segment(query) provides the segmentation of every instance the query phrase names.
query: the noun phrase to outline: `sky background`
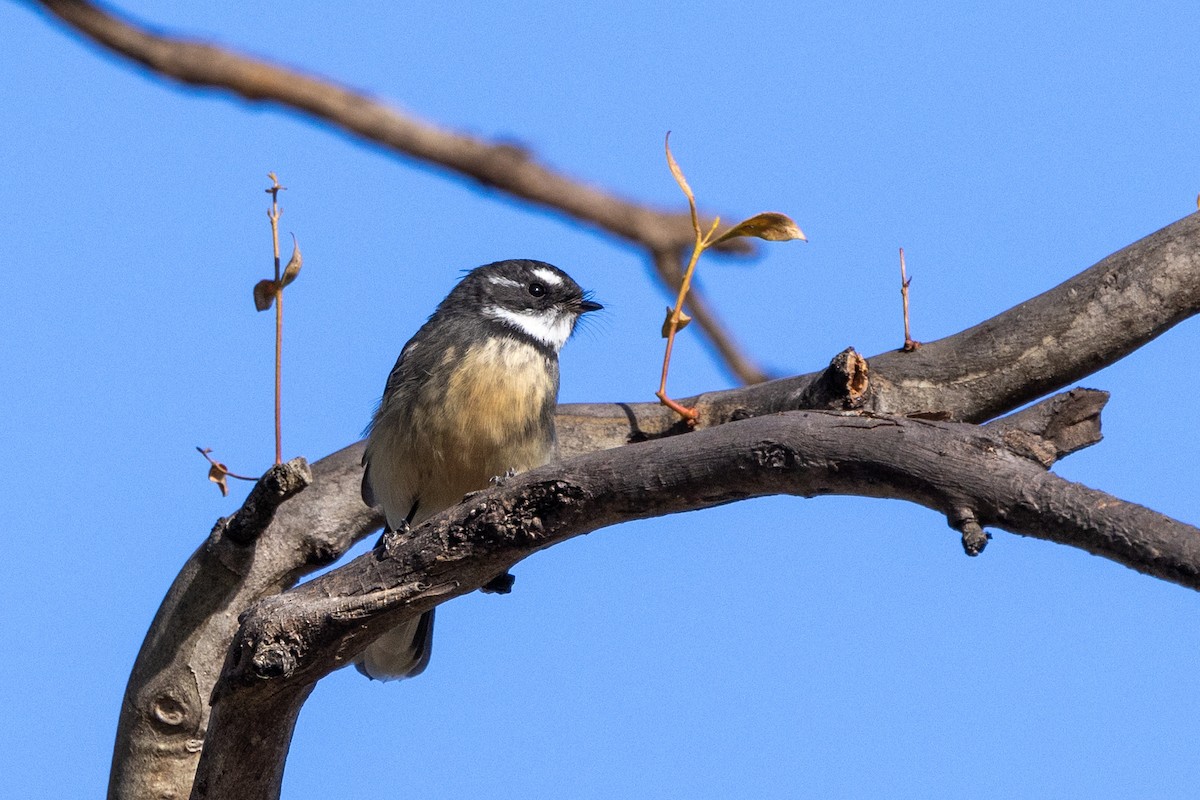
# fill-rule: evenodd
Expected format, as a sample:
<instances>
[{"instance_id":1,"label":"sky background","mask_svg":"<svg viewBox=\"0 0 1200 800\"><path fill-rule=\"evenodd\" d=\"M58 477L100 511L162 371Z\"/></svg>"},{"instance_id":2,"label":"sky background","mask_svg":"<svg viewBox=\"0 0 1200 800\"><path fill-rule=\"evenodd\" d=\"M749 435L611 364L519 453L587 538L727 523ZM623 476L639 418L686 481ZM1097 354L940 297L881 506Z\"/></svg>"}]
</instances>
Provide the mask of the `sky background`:
<instances>
[{"instance_id":1,"label":"sky background","mask_svg":"<svg viewBox=\"0 0 1200 800\"><path fill-rule=\"evenodd\" d=\"M362 143L298 115L152 79L69 34L24 3L0 2L0 409L6 551L0 593L3 794L23 798L98 797L105 789L121 692L147 626L179 567L246 490L221 499L194 447L208 446L235 471L259 474L272 459L272 315L254 313L250 287L271 272L265 173L274 169L284 184L282 230L299 236L306 264L286 298L284 452L316 460L360 436L398 351L466 267L515 256L559 264L608 308L563 350L561 401L650 400L656 387L664 296L638 253L619 242ZM897 501L773 498L598 531L522 562L511 596L470 595L441 607L432 666L419 680L384 686L344 670L321 682L301 714L284 781L284 797L1092 797L1181 797L1196 791L1200 596L1077 550L997 532L983 556L969 560L941 516ZM159 28L213 40L335 78L444 127L525 145L552 167L642 202L683 209L661 154L665 131L703 207L732 219L770 208L793 215L811 242L767 245L757 261L704 260L700 280L747 349L778 375L816 370L847 345L871 355L901 344L896 249L906 248L916 339L948 336L1049 288L1113 252L1195 210L1200 183L1200 11L1194 3L792 3L763 10L723 3L513 3L121 3L121 9ZM1200 519L1194 466L1200 435L1176 410L1200 393L1194 362L1200 330L1193 319L1083 384L1112 392L1101 444L1057 464L1056 473L1196 524ZM677 346L670 389L678 396L732 384L691 330Z\"/></svg>"}]
</instances>

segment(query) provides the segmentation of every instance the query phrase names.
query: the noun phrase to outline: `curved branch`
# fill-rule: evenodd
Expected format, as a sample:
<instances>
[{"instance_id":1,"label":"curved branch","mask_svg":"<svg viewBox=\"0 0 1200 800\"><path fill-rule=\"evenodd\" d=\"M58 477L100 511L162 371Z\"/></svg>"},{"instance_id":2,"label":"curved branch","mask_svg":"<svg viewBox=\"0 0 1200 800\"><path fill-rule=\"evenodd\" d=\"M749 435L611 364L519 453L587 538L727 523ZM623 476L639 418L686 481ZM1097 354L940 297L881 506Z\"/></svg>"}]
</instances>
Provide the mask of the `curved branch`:
<instances>
[{"instance_id":1,"label":"curved branch","mask_svg":"<svg viewBox=\"0 0 1200 800\"><path fill-rule=\"evenodd\" d=\"M961 334L924 345L917 353L886 353L866 361L852 352L839 356L827 371L706 395L687 401L701 409L701 428L803 407L885 410L897 414L932 412L963 420L981 420L1029 401L1048 388L1064 385L1083 370L1100 369L1199 310L1200 299L1200 216L1192 215L1136 243L1050 291ZM359 501L361 444L353 445L314 464L314 485L282 505L253 548L204 545L180 573L150 631L126 693L110 791L121 797L154 796L121 790L163 774L192 774L207 721L207 700L239 613L254 602L289 587L302 575L337 559L356 541L379 527L380 517ZM557 421L563 457L685 432L677 416L655 403L561 405ZM1069 425L1054 447L1061 453L1070 451ZM1016 450L1019 428L1007 432L1006 445ZM1034 447L1028 454L1044 463L1049 451ZM160 708L174 708L165 729ZM1038 325L1058 336L1040 336Z\"/></svg>"},{"instance_id":2,"label":"curved branch","mask_svg":"<svg viewBox=\"0 0 1200 800\"><path fill-rule=\"evenodd\" d=\"M250 101L275 102L324 120L350 133L404 155L453 172L653 250L672 250L691 244L693 236L689 215L652 209L579 182L536 163L527 151L510 144L493 143L435 126L395 110L364 93L332 82L206 43L149 33L82 0L37 0L61 20L109 50L146 67L153 72L190 85L230 91Z\"/></svg>"},{"instance_id":3,"label":"curved branch","mask_svg":"<svg viewBox=\"0 0 1200 800\"><path fill-rule=\"evenodd\" d=\"M924 345L914 353L891 352L870 360L878 393L880 376L887 382L886 396L871 407L885 413L944 412L951 420L983 421L1075 382L1115 362L1200 311L1200 214L1192 214L1099 261L1096 265L1057 286L1001 314L956 335Z\"/></svg>"},{"instance_id":4,"label":"curved branch","mask_svg":"<svg viewBox=\"0 0 1200 800\"><path fill-rule=\"evenodd\" d=\"M239 512L218 521L210 535L183 567L167 593L149 629L130 676L122 703L108 793L112 799L163 797L163 787L190 787L208 727L209 699L240 614L254 602L292 586L299 577L335 561L356 541L379 527L381 517L358 500L356 487L361 479L361 447L356 445L324 458L310 469L302 458L272 467L260 480Z\"/></svg>"},{"instance_id":5,"label":"curved branch","mask_svg":"<svg viewBox=\"0 0 1200 800\"><path fill-rule=\"evenodd\" d=\"M1200 530L1048 473L1039 462L1009 450L1001 431L955 423L813 412L793 412L738 422L696 433L594 453L526 473L473 497L405 535L388 537L381 547L320 578L258 604L245 617L216 690L209 739L201 759L193 797L276 798L293 721L316 680L347 663L381 632L451 597L471 592L529 555L566 539L626 521L702 508L769 494L816 495L846 494L903 499L939 511L964 532L990 526L1075 546L1182 585L1200 589Z\"/></svg>"},{"instance_id":6,"label":"curved branch","mask_svg":"<svg viewBox=\"0 0 1200 800\"><path fill-rule=\"evenodd\" d=\"M693 233L689 214L661 210L620 197L539 164L528 150L510 143L495 143L438 127L401 112L364 93L333 82L206 43L150 33L81 0L37 0L55 16L110 51L131 60L158 74L190 85L230 91L248 100L278 103L314 117L396 153L467 178L640 247L651 254L675 252L692 244ZM731 335L710 312L694 318L731 373L745 382L766 379L734 343ZM716 248L727 253L753 254L754 246L743 238Z\"/></svg>"}]
</instances>

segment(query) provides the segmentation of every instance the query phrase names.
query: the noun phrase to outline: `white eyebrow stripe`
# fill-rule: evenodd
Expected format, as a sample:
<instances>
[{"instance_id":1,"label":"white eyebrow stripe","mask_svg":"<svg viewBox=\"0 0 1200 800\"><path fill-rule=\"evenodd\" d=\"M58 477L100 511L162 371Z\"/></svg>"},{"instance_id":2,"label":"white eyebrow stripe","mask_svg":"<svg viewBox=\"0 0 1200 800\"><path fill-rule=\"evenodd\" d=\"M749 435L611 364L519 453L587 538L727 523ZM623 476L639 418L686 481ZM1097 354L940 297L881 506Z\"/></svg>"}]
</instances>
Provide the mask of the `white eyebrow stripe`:
<instances>
[{"instance_id":1,"label":"white eyebrow stripe","mask_svg":"<svg viewBox=\"0 0 1200 800\"><path fill-rule=\"evenodd\" d=\"M523 285L518 281L499 275L488 276L488 281L495 285L500 285L515 288L519 288Z\"/></svg>"},{"instance_id":2,"label":"white eyebrow stripe","mask_svg":"<svg viewBox=\"0 0 1200 800\"><path fill-rule=\"evenodd\" d=\"M492 305L484 308L484 314L509 324L557 351L563 346L573 331L575 317L569 313L563 314L554 310L540 311L516 311Z\"/></svg>"},{"instance_id":3,"label":"white eyebrow stripe","mask_svg":"<svg viewBox=\"0 0 1200 800\"><path fill-rule=\"evenodd\" d=\"M550 270L545 268L540 267L532 269L533 274L548 284L556 286L560 286L563 282L561 276Z\"/></svg>"}]
</instances>

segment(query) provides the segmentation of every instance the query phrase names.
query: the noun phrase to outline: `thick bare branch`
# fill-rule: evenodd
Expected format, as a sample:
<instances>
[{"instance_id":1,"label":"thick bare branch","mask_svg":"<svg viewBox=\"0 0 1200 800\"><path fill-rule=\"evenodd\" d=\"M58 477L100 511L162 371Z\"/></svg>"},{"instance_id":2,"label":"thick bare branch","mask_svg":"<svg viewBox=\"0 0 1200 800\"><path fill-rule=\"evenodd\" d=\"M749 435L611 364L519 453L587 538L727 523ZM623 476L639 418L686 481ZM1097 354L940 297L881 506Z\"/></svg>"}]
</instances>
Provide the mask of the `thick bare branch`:
<instances>
[{"instance_id":1,"label":"thick bare branch","mask_svg":"<svg viewBox=\"0 0 1200 800\"><path fill-rule=\"evenodd\" d=\"M361 447L356 445L322 459L311 469L300 459L271 468L255 487L241 511L220 521L175 579L151 625L131 673L122 704L109 787L109 798L154 798L172 795L191 785L208 724L209 698L241 612L258 600L292 586L299 577L332 562L358 540L380 525L380 516L359 501L356 488L361 478Z\"/></svg>"},{"instance_id":2,"label":"thick bare branch","mask_svg":"<svg viewBox=\"0 0 1200 800\"><path fill-rule=\"evenodd\" d=\"M1082 273L1012 309L956 335L925 344L913 354L895 351L871 359L876 401L871 408L884 413L944 412L950 419L981 422L1078 381L1115 362L1200 311L1200 214L1192 214L1109 256Z\"/></svg>"},{"instance_id":3,"label":"thick bare branch","mask_svg":"<svg viewBox=\"0 0 1200 800\"><path fill-rule=\"evenodd\" d=\"M1008 450L1001 432L958 423L813 412L794 412L742 421L695 433L590 454L518 476L497 489L483 493L325 576L259 604L245 617L215 694L210 738L202 756L193 797L276 798L291 730L290 724L316 680L347 663L380 632L451 597L474 590L530 554L571 537L630 520L712 506L767 494L819 495L844 494L905 499L943 513L954 527L988 526L1068 544L1191 588L1200 588L1200 530L1048 473L1037 461Z\"/></svg>"},{"instance_id":4,"label":"thick bare branch","mask_svg":"<svg viewBox=\"0 0 1200 800\"><path fill-rule=\"evenodd\" d=\"M851 351L840 355L826 371L740 389L710 393L688 401L701 409L701 428L803 407L876 410L981 420L1035 399L1043 388L1061 386L1084 370L1104 367L1197 311L1200 277L1200 217L1192 216L1159 231L1050 291L964 333L925 345L915 353L886 353L867 361ZM315 485L282 505L269 528L251 548L203 546L180 574L154 623L129 683L114 762L113 791L151 775L193 771L207 720L206 700L240 612L255 601L287 588L303 574L338 558L352 543L379 526L379 518L358 501L360 445L354 445L314 464ZM558 424L563 457L684 432L677 416L655 403L612 403L561 406ZM1024 454L1048 462L1072 450L1070 431L1076 423L1088 430L1085 412L1055 434L1033 425L1042 445ZM1008 422L1005 443L1019 451L1015 437L1033 423L1027 417L1023 423ZM159 700L182 704L182 711L165 715L179 722L164 729ZM1131 305L1150 291L1154 302L1142 307ZM153 793L120 792L121 797L152 797ZM1039 328L1062 333L1047 338L1038 335ZM971 521L956 517L961 530ZM1038 358L1028 356L1031 341Z\"/></svg>"}]
</instances>

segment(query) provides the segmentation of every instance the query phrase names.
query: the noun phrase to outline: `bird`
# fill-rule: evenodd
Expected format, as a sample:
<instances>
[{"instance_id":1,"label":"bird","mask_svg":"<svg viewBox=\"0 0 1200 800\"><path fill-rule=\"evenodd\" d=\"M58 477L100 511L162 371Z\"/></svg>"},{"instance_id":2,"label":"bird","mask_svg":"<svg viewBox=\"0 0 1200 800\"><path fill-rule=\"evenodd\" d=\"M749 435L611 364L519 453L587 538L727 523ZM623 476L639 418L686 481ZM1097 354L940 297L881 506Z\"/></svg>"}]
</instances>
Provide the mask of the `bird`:
<instances>
[{"instance_id":1,"label":"bird","mask_svg":"<svg viewBox=\"0 0 1200 800\"><path fill-rule=\"evenodd\" d=\"M368 506L382 506L388 531L414 526L459 503L467 494L487 488L493 480L541 466L554 458L556 450L555 413L559 383L558 354L583 314L603 309L567 273L550 263L514 258L470 269L400 352L367 432L361 497ZM358 670L374 680L413 678L425 670L431 655L434 615L434 610L384 633L354 660Z\"/></svg>"}]
</instances>

